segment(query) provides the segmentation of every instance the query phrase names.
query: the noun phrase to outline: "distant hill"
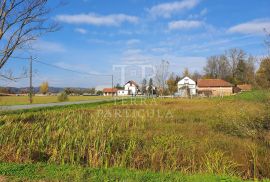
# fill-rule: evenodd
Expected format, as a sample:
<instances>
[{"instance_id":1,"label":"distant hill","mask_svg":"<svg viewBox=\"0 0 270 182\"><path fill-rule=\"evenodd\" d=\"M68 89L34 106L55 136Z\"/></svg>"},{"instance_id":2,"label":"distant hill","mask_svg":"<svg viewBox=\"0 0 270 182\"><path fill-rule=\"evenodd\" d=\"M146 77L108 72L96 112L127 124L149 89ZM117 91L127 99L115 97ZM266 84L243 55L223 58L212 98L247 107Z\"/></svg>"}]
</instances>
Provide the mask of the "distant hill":
<instances>
[{"instance_id":1,"label":"distant hill","mask_svg":"<svg viewBox=\"0 0 270 182\"><path fill-rule=\"evenodd\" d=\"M9 93L17 94L20 93L25 92L27 93L29 89L29 87L19 87L21 88L15 87L0 87L0 89L4 90L8 90ZM89 88L72 87L49 87L49 92L54 93L58 93L62 91L67 88L73 89L76 90L80 90L81 92L89 90ZM39 87L33 87L34 94L35 93L39 93Z\"/></svg>"}]
</instances>

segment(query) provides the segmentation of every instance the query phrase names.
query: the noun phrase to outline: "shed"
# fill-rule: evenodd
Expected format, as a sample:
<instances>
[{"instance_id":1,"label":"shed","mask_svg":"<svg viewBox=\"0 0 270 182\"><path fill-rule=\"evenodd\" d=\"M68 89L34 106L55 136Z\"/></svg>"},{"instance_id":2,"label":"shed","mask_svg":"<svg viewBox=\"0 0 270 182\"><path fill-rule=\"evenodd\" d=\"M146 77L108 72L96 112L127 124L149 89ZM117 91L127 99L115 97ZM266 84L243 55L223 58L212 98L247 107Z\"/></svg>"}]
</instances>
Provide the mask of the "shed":
<instances>
[{"instance_id":1,"label":"shed","mask_svg":"<svg viewBox=\"0 0 270 182\"><path fill-rule=\"evenodd\" d=\"M106 96L113 96L117 95L117 91L119 91L115 88L104 88L103 91L103 95Z\"/></svg>"},{"instance_id":2,"label":"shed","mask_svg":"<svg viewBox=\"0 0 270 182\"><path fill-rule=\"evenodd\" d=\"M210 91L212 92L212 96L224 96L233 94L233 85L230 83L224 80L220 79L198 79L197 84L197 89L199 93L204 93L205 91L209 92Z\"/></svg>"}]
</instances>

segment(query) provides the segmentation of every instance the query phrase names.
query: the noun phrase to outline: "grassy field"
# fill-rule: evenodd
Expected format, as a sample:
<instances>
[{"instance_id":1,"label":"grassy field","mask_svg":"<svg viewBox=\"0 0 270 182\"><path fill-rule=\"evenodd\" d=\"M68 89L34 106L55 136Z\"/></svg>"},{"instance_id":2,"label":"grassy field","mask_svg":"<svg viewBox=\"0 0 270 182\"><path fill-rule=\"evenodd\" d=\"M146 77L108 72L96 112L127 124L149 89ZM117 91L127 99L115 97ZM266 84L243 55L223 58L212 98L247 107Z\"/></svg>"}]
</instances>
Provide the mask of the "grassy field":
<instances>
[{"instance_id":1,"label":"grassy field","mask_svg":"<svg viewBox=\"0 0 270 182\"><path fill-rule=\"evenodd\" d=\"M27 96L0 96L0 105L16 105L29 104L29 97ZM33 99L33 103L36 104L45 103L49 103L60 102L57 100L57 96L34 96ZM108 96L69 96L68 98L69 100L67 101L77 101L90 100L94 100L101 99L112 98Z\"/></svg>"},{"instance_id":2,"label":"grassy field","mask_svg":"<svg viewBox=\"0 0 270 182\"><path fill-rule=\"evenodd\" d=\"M35 168L35 164L40 163L44 164L46 169L56 165L65 166L79 166L77 177L83 176L87 178L100 178L100 171L106 171L104 177L122 180L127 176L131 181L138 181L144 177L148 179L160 178L160 181L165 181L169 173L176 173L176 179L183 177L183 181L191 181L193 175L197 179L209 177L209 181L219 181L217 176L238 177L244 179L259 179L270 178L270 116L269 93L261 94L254 92L231 97L207 99L170 99L126 100L122 102L113 103L89 104L51 109L42 109L25 112L13 112L0 115L0 162L6 162L0 165L7 166L12 163L19 168L21 163L27 163ZM5 172L5 167L0 167L0 175L10 175ZM11 176L17 176L21 173L11 169ZM93 170L93 176L85 174L87 170ZM128 170L137 170L142 171L135 173Z\"/></svg>"},{"instance_id":3,"label":"grassy field","mask_svg":"<svg viewBox=\"0 0 270 182\"><path fill-rule=\"evenodd\" d=\"M223 176L219 176L207 174L185 175L178 172L166 172L160 173L149 171L129 170L121 168L110 168L106 169L94 168L90 168L78 166L58 165L49 165L40 163L36 164L26 164L4 163L0 163L0 182L2 174L2 179L9 181L68 181L123 181L127 182L132 181L132 182L137 181L145 182L149 181L153 182L164 181L172 181L195 182L199 182L204 181L211 182L220 181L241 182L242 180L238 178L234 177Z\"/></svg>"}]
</instances>

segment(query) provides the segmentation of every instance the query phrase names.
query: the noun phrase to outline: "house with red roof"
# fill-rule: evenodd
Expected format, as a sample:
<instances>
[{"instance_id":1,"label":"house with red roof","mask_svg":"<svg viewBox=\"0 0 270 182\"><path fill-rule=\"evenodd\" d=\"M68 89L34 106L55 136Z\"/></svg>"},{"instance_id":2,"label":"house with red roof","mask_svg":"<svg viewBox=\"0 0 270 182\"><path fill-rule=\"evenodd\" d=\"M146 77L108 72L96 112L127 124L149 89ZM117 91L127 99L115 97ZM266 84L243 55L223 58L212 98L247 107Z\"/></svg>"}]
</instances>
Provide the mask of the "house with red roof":
<instances>
[{"instance_id":1,"label":"house with red roof","mask_svg":"<svg viewBox=\"0 0 270 182\"><path fill-rule=\"evenodd\" d=\"M225 96L232 95L233 93L233 85L230 83L224 80L220 79L198 79L197 82L197 92L199 95L212 96Z\"/></svg>"},{"instance_id":2,"label":"house with red roof","mask_svg":"<svg viewBox=\"0 0 270 182\"><path fill-rule=\"evenodd\" d=\"M241 85L237 85L234 89L234 93L236 93L250 91L252 90L252 85L250 84L239 84Z\"/></svg>"},{"instance_id":3,"label":"house with red roof","mask_svg":"<svg viewBox=\"0 0 270 182\"><path fill-rule=\"evenodd\" d=\"M116 96L117 94L118 89L114 88L104 88L103 91L103 95L106 96Z\"/></svg>"}]
</instances>

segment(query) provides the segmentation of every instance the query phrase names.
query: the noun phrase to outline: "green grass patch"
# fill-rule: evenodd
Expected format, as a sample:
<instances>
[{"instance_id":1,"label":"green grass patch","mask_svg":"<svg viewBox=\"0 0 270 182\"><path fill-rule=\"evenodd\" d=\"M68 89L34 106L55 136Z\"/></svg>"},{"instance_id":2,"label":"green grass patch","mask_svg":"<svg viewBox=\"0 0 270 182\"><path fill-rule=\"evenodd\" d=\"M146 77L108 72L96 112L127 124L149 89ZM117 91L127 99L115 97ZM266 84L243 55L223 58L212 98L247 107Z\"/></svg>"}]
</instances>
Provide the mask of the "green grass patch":
<instances>
[{"instance_id":1,"label":"green grass patch","mask_svg":"<svg viewBox=\"0 0 270 182\"><path fill-rule=\"evenodd\" d=\"M41 180L50 181L54 180L67 181L143 181L141 182L151 181L155 182L162 181L173 181L194 182L209 181L207 182L216 181L239 182L243 180L235 177L222 176L218 176L207 174L184 175L178 172L153 172L149 171L129 170L121 168L110 168L106 169L90 168L85 168L80 166L76 166L44 164L41 163L37 164L27 164L5 163L0 163L0 175L4 176L8 179L13 181L17 181L21 180L24 181L31 180L36 181Z\"/></svg>"},{"instance_id":2,"label":"green grass patch","mask_svg":"<svg viewBox=\"0 0 270 182\"><path fill-rule=\"evenodd\" d=\"M29 104L29 97L27 96L0 96L0 106L21 105L25 105ZM57 96L33 96L33 104L37 104L52 103L56 103L60 102L57 98ZM68 101L78 101L95 100L102 99L111 98L110 96L68 96Z\"/></svg>"},{"instance_id":3,"label":"green grass patch","mask_svg":"<svg viewBox=\"0 0 270 182\"><path fill-rule=\"evenodd\" d=\"M2 115L17 114L26 113L30 113L46 111L54 111L61 110L76 109L89 108L93 108L104 105L111 105L115 104L120 103L123 101L119 99L114 99L116 100L108 100L90 103L76 104L65 105L44 107L41 107L29 109L23 109L15 110L1 111L0 109L0 116ZM130 99L126 99L124 100L128 100Z\"/></svg>"},{"instance_id":4,"label":"green grass patch","mask_svg":"<svg viewBox=\"0 0 270 182\"><path fill-rule=\"evenodd\" d=\"M230 96L224 98L230 100L236 100L237 102L237 100L259 102L266 102L270 100L270 91L266 90L254 90L252 91L244 92L237 94L233 96Z\"/></svg>"}]
</instances>

